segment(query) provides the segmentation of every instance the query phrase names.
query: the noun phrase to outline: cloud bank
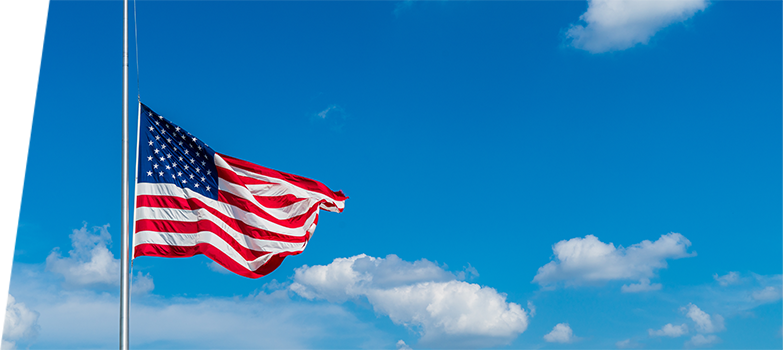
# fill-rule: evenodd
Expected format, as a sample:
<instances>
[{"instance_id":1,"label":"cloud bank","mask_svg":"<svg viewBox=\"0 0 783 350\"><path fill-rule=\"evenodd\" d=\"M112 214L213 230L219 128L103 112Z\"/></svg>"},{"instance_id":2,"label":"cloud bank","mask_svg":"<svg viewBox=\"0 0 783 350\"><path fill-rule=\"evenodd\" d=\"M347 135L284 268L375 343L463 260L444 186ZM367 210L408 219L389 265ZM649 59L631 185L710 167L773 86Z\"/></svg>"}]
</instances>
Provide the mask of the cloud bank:
<instances>
[{"instance_id":1,"label":"cloud bank","mask_svg":"<svg viewBox=\"0 0 783 350\"><path fill-rule=\"evenodd\" d=\"M572 47L594 53L601 53L628 49L638 44L647 44L652 37L662 29L672 24L682 22L694 16L697 12L702 11L709 5L707 0L648 1L642 0L588 0L588 10L580 16L578 23L572 25L566 30L565 35L568 44Z\"/></svg>"},{"instance_id":2,"label":"cloud bank","mask_svg":"<svg viewBox=\"0 0 783 350\"><path fill-rule=\"evenodd\" d=\"M692 243L679 233L669 233L660 237L657 241L653 242L646 240L626 248L620 246L616 248L613 243L604 243L591 234L583 238L575 238L558 242L553 246L554 260L539 268L533 281L547 288L561 282L567 285L575 285L616 280L638 280L640 284L635 284L623 286L623 292L640 292L660 289L660 284L650 284L649 279L655 276L657 270L668 267L666 260L693 256L697 254L686 252Z\"/></svg>"},{"instance_id":3,"label":"cloud bank","mask_svg":"<svg viewBox=\"0 0 783 350\"><path fill-rule=\"evenodd\" d=\"M495 289L461 281L455 275L424 259L413 262L404 261L392 254L384 258L375 258L363 254L347 258L338 258L328 265L306 266L297 269L290 289L302 297L309 299L323 299L333 302L342 302L366 298L376 312L388 316L394 323L417 329L422 336L419 343L430 346L459 347L483 347L507 344L527 329L528 316L525 310L518 304L506 301L505 295L498 293Z\"/></svg>"}]
</instances>

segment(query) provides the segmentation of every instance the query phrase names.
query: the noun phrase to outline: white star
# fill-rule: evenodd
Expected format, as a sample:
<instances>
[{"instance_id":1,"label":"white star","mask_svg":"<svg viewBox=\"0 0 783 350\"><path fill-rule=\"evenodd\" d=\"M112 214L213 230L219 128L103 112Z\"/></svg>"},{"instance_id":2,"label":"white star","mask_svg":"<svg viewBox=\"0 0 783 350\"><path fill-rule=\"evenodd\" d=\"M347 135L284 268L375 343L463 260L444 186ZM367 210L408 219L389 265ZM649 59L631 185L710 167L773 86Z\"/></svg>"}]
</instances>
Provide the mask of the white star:
<instances>
[{"instance_id":1,"label":"white star","mask_svg":"<svg viewBox=\"0 0 783 350\"><path fill-rule=\"evenodd\" d=\"M171 154L167 154L166 156L167 158L171 158Z\"/></svg>"},{"instance_id":2,"label":"white star","mask_svg":"<svg viewBox=\"0 0 783 350\"><path fill-rule=\"evenodd\" d=\"M170 138L165 139L167 140L167 142L171 143L172 139Z\"/></svg>"},{"instance_id":3,"label":"white star","mask_svg":"<svg viewBox=\"0 0 783 350\"><path fill-rule=\"evenodd\" d=\"M166 169L169 170L171 169L171 166L167 165L166 164Z\"/></svg>"},{"instance_id":4,"label":"white star","mask_svg":"<svg viewBox=\"0 0 783 350\"><path fill-rule=\"evenodd\" d=\"M181 177L182 176L182 172L178 172L178 174L177 175Z\"/></svg>"},{"instance_id":5,"label":"white star","mask_svg":"<svg viewBox=\"0 0 783 350\"><path fill-rule=\"evenodd\" d=\"M182 136L180 137L184 139L186 137L184 135L180 135Z\"/></svg>"},{"instance_id":6,"label":"white star","mask_svg":"<svg viewBox=\"0 0 783 350\"><path fill-rule=\"evenodd\" d=\"M198 141L197 140L197 138L193 137L192 140L194 142Z\"/></svg>"},{"instance_id":7,"label":"white star","mask_svg":"<svg viewBox=\"0 0 783 350\"><path fill-rule=\"evenodd\" d=\"M152 156L148 156L148 161L150 161L154 158Z\"/></svg>"},{"instance_id":8,"label":"white star","mask_svg":"<svg viewBox=\"0 0 783 350\"><path fill-rule=\"evenodd\" d=\"M164 143L161 147L163 149L165 149L167 147Z\"/></svg>"},{"instance_id":9,"label":"white star","mask_svg":"<svg viewBox=\"0 0 783 350\"><path fill-rule=\"evenodd\" d=\"M176 129L174 129L178 132L182 129L180 127L176 127Z\"/></svg>"},{"instance_id":10,"label":"white star","mask_svg":"<svg viewBox=\"0 0 783 350\"><path fill-rule=\"evenodd\" d=\"M205 177L201 177L201 181L203 182L207 179Z\"/></svg>"},{"instance_id":11,"label":"white star","mask_svg":"<svg viewBox=\"0 0 783 350\"><path fill-rule=\"evenodd\" d=\"M173 173L172 175L172 178L175 179L176 179L176 177Z\"/></svg>"},{"instance_id":12,"label":"white star","mask_svg":"<svg viewBox=\"0 0 783 350\"><path fill-rule=\"evenodd\" d=\"M193 179L195 176L192 174L190 174L189 177L191 179Z\"/></svg>"},{"instance_id":13,"label":"white star","mask_svg":"<svg viewBox=\"0 0 783 350\"><path fill-rule=\"evenodd\" d=\"M159 125L161 124L157 121L155 121L156 126L157 125Z\"/></svg>"},{"instance_id":14,"label":"white star","mask_svg":"<svg viewBox=\"0 0 783 350\"><path fill-rule=\"evenodd\" d=\"M185 159L183 157L179 157L178 159L179 161L183 161Z\"/></svg>"},{"instance_id":15,"label":"white star","mask_svg":"<svg viewBox=\"0 0 783 350\"><path fill-rule=\"evenodd\" d=\"M149 141L148 144L150 146L152 146L153 145L153 141Z\"/></svg>"},{"instance_id":16,"label":"white star","mask_svg":"<svg viewBox=\"0 0 783 350\"><path fill-rule=\"evenodd\" d=\"M206 186L206 191L210 191L210 186Z\"/></svg>"},{"instance_id":17,"label":"white star","mask_svg":"<svg viewBox=\"0 0 783 350\"><path fill-rule=\"evenodd\" d=\"M158 164L154 164L154 169L157 169L159 165Z\"/></svg>"},{"instance_id":18,"label":"white star","mask_svg":"<svg viewBox=\"0 0 783 350\"><path fill-rule=\"evenodd\" d=\"M166 132L166 131L164 128L161 132L161 134L165 134Z\"/></svg>"},{"instance_id":19,"label":"white star","mask_svg":"<svg viewBox=\"0 0 783 350\"><path fill-rule=\"evenodd\" d=\"M189 152L189 150L186 149L185 152L186 156ZM182 143L183 142L180 142L180 146Z\"/></svg>"},{"instance_id":20,"label":"white star","mask_svg":"<svg viewBox=\"0 0 783 350\"><path fill-rule=\"evenodd\" d=\"M197 183L196 182L194 186L197 188L199 187L199 184Z\"/></svg>"},{"instance_id":21,"label":"white star","mask_svg":"<svg viewBox=\"0 0 783 350\"><path fill-rule=\"evenodd\" d=\"M184 180L183 178L182 182L183 184L188 182L186 181L188 180Z\"/></svg>"},{"instance_id":22,"label":"white star","mask_svg":"<svg viewBox=\"0 0 783 350\"><path fill-rule=\"evenodd\" d=\"M211 174L211 170L207 170L207 175L210 175Z\"/></svg>"},{"instance_id":23,"label":"white star","mask_svg":"<svg viewBox=\"0 0 783 350\"><path fill-rule=\"evenodd\" d=\"M189 167L190 166L186 165L184 167L185 170L189 169Z\"/></svg>"},{"instance_id":24,"label":"white star","mask_svg":"<svg viewBox=\"0 0 783 350\"><path fill-rule=\"evenodd\" d=\"M182 143L184 142L180 141L177 143L181 146L184 144Z\"/></svg>"},{"instance_id":25,"label":"white star","mask_svg":"<svg viewBox=\"0 0 783 350\"><path fill-rule=\"evenodd\" d=\"M163 116L159 116L159 119L163 119Z\"/></svg>"},{"instance_id":26,"label":"white star","mask_svg":"<svg viewBox=\"0 0 783 350\"><path fill-rule=\"evenodd\" d=\"M196 154L197 157L201 155L200 154L198 151Z\"/></svg>"},{"instance_id":27,"label":"white star","mask_svg":"<svg viewBox=\"0 0 783 350\"><path fill-rule=\"evenodd\" d=\"M207 162L203 161L201 162L202 166L205 166L206 163Z\"/></svg>"},{"instance_id":28,"label":"white star","mask_svg":"<svg viewBox=\"0 0 783 350\"><path fill-rule=\"evenodd\" d=\"M151 118L153 115L153 114L150 110L150 112L148 112L148 114Z\"/></svg>"},{"instance_id":29,"label":"white star","mask_svg":"<svg viewBox=\"0 0 783 350\"><path fill-rule=\"evenodd\" d=\"M161 161L165 161L165 157L160 157L159 160Z\"/></svg>"},{"instance_id":30,"label":"white star","mask_svg":"<svg viewBox=\"0 0 783 350\"><path fill-rule=\"evenodd\" d=\"M148 176L152 176L152 171L148 171L147 174Z\"/></svg>"},{"instance_id":31,"label":"white star","mask_svg":"<svg viewBox=\"0 0 783 350\"><path fill-rule=\"evenodd\" d=\"M154 127L150 126L149 129L149 131L153 131L154 129Z\"/></svg>"},{"instance_id":32,"label":"white star","mask_svg":"<svg viewBox=\"0 0 783 350\"><path fill-rule=\"evenodd\" d=\"M177 166L177 163L173 163L172 166L175 167Z\"/></svg>"},{"instance_id":33,"label":"white star","mask_svg":"<svg viewBox=\"0 0 783 350\"><path fill-rule=\"evenodd\" d=\"M191 158L190 161L192 163L196 162L194 161L196 160Z\"/></svg>"},{"instance_id":34,"label":"white star","mask_svg":"<svg viewBox=\"0 0 783 350\"><path fill-rule=\"evenodd\" d=\"M200 168L197 167L196 170L196 172L200 172Z\"/></svg>"},{"instance_id":35,"label":"white star","mask_svg":"<svg viewBox=\"0 0 783 350\"><path fill-rule=\"evenodd\" d=\"M202 150L201 146L198 146L198 150Z\"/></svg>"},{"instance_id":36,"label":"white star","mask_svg":"<svg viewBox=\"0 0 783 350\"><path fill-rule=\"evenodd\" d=\"M159 171L159 176L163 176L164 173L161 171L160 173Z\"/></svg>"},{"instance_id":37,"label":"white star","mask_svg":"<svg viewBox=\"0 0 783 350\"><path fill-rule=\"evenodd\" d=\"M158 135L155 136L156 141L160 139L160 136Z\"/></svg>"},{"instance_id":38,"label":"white star","mask_svg":"<svg viewBox=\"0 0 783 350\"><path fill-rule=\"evenodd\" d=\"M155 155L156 154L160 152L160 150L156 148L154 151Z\"/></svg>"}]
</instances>

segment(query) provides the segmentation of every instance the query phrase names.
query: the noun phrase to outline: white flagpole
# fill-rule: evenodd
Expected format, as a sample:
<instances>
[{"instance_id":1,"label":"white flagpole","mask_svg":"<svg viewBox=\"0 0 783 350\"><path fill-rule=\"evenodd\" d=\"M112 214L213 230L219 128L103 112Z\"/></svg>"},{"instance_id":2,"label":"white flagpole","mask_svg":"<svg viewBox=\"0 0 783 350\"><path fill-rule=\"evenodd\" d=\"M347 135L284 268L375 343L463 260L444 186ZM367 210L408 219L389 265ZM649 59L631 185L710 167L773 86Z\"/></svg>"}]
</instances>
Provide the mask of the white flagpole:
<instances>
[{"instance_id":1,"label":"white flagpole","mask_svg":"<svg viewBox=\"0 0 783 350\"><path fill-rule=\"evenodd\" d=\"M128 137L128 0L124 0L123 49L123 94L122 98L123 118L123 127L122 146L123 150L122 171L122 240L121 263L121 281L120 332L120 350L127 350L129 347L129 333L128 329L129 319L129 261L128 257L129 247L129 212L128 155L128 146L129 142Z\"/></svg>"}]
</instances>

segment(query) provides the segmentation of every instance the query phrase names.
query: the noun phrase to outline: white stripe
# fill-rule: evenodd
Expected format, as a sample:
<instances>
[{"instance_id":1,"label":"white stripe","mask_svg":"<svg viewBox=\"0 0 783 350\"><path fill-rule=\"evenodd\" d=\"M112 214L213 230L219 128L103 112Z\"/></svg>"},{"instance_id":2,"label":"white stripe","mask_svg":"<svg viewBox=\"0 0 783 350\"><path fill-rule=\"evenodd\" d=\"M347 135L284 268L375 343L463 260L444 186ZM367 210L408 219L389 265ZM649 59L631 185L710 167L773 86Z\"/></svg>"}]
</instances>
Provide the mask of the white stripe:
<instances>
[{"instance_id":1,"label":"white stripe","mask_svg":"<svg viewBox=\"0 0 783 350\"><path fill-rule=\"evenodd\" d=\"M269 193L273 193L274 196L288 194L292 194L299 198L314 198L318 200L325 200L333 204L340 209L344 208L344 201L338 201L326 195L319 192L306 190L291 183L284 180L259 174L251 171L240 168L232 168L219 154L215 154L214 159L216 166L220 167L237 174L237 175L244 176L267 182L273 183L277 185L269 188ZM322 204L322 209L328 210L327 208L323 208ZM260 185L263 186L270 186L268 185Z\"/></svg>"},{"instance_id":2,"label":"white stripe","mask_svg":"<svg viewBox=\"0 0 783 350\"><path fill-rule=\"evenodd\" d=\"M206 205L227 216L236 220L241 221L248 225L264 230L292 236L303 236L306 229L313 223L318 212L318 209L312 213L301 227L294 228L290 228L271 222L256 215L256 214L245 211L235 206L206 197L201 194L186 188L184 189L174 184L162 183L139 183L136 188L136 195L172 196L186 199L191 198L197 199L201 201ZM199 212L209 212L204 209L200 209Z\"/></svg>"},{"instance_id":3,"label":"white stripe","mask_svg":"<svg viewBox=\"0 0 783 350\"><path fill-rule=\"evenodd\" d=\"M225 254L239 265L253 272L265 264L274 254L268 254L251 261L247 261L235 250L218 236L211 232L203 231L196 234L161 233L162 232L142 231L134 234L134 240L139 244L153 244L173 246L194 246L200 243L205 243L211 245ZM296 250L280 250L283 251L297 252L302 250L297 248Z\"/></svg>"},{"instance_id":4,"label":"white stripe","mask_svg":"<svg viewBox=\"0 0 783 350\"><path fill-rule=\"evenodd\" d=\"M224 222L210 213L179 209L143 207L137 210L138 217L137 220L147 219L152 220L162 220L186 222L195 222L199 220L207 220L212 222L220 228L245 248L258 251L265 251L272 252L296 250L303 250L303 243L282 242L275 240L270 240L254 238L243 234L235 230ZM134 238L134 246L140 244ZM192 235L192 233L188 233L184 235Z\"/></svg>"}]
</instances>

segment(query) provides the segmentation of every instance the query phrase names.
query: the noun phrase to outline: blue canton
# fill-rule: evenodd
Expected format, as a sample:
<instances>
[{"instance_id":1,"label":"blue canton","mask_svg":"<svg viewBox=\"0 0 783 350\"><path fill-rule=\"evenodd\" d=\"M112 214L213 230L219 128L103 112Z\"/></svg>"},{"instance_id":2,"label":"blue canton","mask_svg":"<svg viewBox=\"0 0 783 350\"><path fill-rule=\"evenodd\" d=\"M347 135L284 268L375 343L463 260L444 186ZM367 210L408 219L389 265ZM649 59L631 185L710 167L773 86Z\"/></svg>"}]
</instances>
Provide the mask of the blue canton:
<instances>
[{"instance_id":1,"label":"blue canton","mask_svg":"<svg viewBox=\"0 0 783 350\"><path fill-rule=\"evenodd\" d=\"M138 149L138 183L172 183L184 189L186 188L217 200L218 188L217 170L214 161L215 152L202 141L178 126L154 112L146 106L141 103L141 112L140 131Z\"/></svg>"}]
</instances>

